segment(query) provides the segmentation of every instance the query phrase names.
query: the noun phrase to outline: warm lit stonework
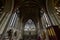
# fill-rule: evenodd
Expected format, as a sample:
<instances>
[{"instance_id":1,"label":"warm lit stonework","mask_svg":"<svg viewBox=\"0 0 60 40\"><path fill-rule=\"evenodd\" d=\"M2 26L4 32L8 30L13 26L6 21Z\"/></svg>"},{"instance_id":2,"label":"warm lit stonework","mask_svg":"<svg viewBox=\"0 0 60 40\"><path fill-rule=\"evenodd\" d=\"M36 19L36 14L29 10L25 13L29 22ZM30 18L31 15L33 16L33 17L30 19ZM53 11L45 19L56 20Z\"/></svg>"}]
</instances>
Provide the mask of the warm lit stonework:
<instances>
[{"instance_id":1,"label":"warm lit stonework","mask_svg":"<svg viewBox=\"0 0 60 40\"><path fill-rule=\"evenodd\" d=\"M60 0L0 0L0 40L60 40Z\"/></svg>"}]
</instances>

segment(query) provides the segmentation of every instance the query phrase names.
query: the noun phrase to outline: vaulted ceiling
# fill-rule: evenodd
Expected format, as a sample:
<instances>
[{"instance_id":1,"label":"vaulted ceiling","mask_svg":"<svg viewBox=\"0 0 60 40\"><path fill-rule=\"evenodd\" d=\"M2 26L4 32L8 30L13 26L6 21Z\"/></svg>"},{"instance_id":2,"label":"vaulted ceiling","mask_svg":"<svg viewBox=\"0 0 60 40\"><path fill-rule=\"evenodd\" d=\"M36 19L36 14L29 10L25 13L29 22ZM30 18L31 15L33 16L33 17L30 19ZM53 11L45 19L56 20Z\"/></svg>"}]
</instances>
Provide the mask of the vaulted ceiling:
<instances>
[{"instance_id":1,"label":"vaulted ceiling","mask_svg":"<svg viewBox=\"0 0 60 40\"><path fill-rule=\"evenodd\" d=\"M39 19L40 11L41 8L45 6L42 5L44 4L44 0L15 0L15 6L13 7L18 8L19 8L21 17L23 17L23 22L25 19L25 21L29 19L31 19L37 21Z\"/></svg>"}]
</instances>

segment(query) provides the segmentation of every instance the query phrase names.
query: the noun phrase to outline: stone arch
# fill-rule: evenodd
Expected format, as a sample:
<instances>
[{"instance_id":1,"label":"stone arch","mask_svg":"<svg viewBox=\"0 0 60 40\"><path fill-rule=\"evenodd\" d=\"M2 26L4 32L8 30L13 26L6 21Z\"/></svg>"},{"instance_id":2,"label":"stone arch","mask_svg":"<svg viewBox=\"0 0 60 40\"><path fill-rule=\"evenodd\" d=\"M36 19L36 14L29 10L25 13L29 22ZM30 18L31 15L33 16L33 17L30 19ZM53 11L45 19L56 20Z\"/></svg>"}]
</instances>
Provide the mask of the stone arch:
<instances>
[{"instance_id":1,"label":"stone arch","mask_svg":"<svg viewBox=\"0 0 60 40\"><path fill-rule=\"evenodd\" d=\"M27 38L29 39L29 38L36 38L37 37L37 29L36 29L36 26L34 20L31 19L29 19L25 21L24 28L26 31L22 31L25 32L23 33L23 37L25 40ZM26 33L28 33L28 35L26 36ZM28 25L26 26L26 25ZM32 28L33 27L33 29ZM25 28L26 28L26 29ZM35 30L34 30L35 29ZM27 31L27 32L26 31ZM29 31L29 32L28 32ZM26 37L25 36L26 36ZM28 37L27 37L28 36ZM33 37L32 37L33 36Z\"/></svg>"},{"instance_id":2,"label":"stone arch","mask_svg":"<svg viewBox=\"0 0 60 40\"><path fill-rule=\"evenodd\" d=\"M26 19L24 22L23 20L24 24L29 20L31 20L35 23L33 24L36 24L36 20L32 19Z\"/></svg>"},{"instance_id":3,"label":"stone arch","mask_svg":"<svg viewBox=\"0 0 60 40\"><path fill-rule=\"evenodd\" d=\"M8 33L8 36L11 36L13 32L13 30L11 29L6 32ZM10 35L11 34L11 35Z\"/></svg>"},{"instance_id":4,"label":"stone arch","mask_svg":"<svg viewBox=\"0 0 60 40\"><path fill-rule=\"evenodd\" d=\"M20 8L26 6L24 5L29 5L29 3L32 7L34 5L39 8L40 8L40 7L39 3L38 3L34 1L25 1L27 2L23 2L22 5L19 6Z\"/></svg>"},{"instance_id":5,"label":"stone arch","mask_svg":"<svg viewBox=\"0 0 60 40\"><path fill-rule=\"evenodd\" d=\"M38 0L20 0L20 1L19 0L16 1L16 0L15 0L15 3L17 3L17 4L15 5L15 7L21 7L29 2L35 4L40 7L40 2ZM18 6L19 4L20 6ZM18 3L17 2L18 2Z\"/></svg>"},{"instance_id":6,"label":"stone arch","mask_svg":"<svg viewBox=\"0 0 60 40\"><path fill-rule=\"evenodd\" d=\"M8 39L11 40L12 39L13 31L14 30L10 29L7 31Z\"/></svg>"},{"instance_id":7,"label":"stone arch","mask_svg":"<svg viewBox=\"0 0 60 40\"><path fill-rule=\"evenodd\" d=\"M35 26L35 24L34 20L30 19L26 20L27 21L23 24L29 23L33 23Z\"/></svg>"},{"instance_id":8,"label":"stone arch","mask_svg":"<svg viewBox=\"0 0 60 40\"><path fill-rule=\"evenodd\" d=\"M25 22L24 27L24 31L35 31L36 33L36 26L33 20L31 19L29 19Z\"/></svg>"},{"instance_id":9,"label":"stone arch","mask_svg":"<svg viewBox=\"0 0 60 40\"><path fill-rule=\"evenodd\" d=\"M17 35L17 31L15 31L14 34L15 38Z\"/></svg>"}]
</instances>

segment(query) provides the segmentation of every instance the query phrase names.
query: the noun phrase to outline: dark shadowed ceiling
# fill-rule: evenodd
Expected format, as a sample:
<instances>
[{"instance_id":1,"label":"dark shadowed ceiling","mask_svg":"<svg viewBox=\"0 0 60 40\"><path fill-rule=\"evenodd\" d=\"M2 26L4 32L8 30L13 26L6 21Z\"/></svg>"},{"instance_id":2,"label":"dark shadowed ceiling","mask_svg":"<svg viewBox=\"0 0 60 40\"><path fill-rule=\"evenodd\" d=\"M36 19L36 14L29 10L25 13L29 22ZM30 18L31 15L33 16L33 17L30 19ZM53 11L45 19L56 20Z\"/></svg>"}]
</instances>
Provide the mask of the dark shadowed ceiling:
<instances>
[{"instance_id":1,"label":"dark shadowed ceiling","mask_svg":"<svg viewBox=\"0 0 60 40\"><path fill-rule=\"evenodd\" d=\"M44 4L44 0L15 0L15 6L13 7L18 8L19 8L21 16L22 18L23 16L23 20L25 20L32 19L37 21L39 17L40 11L41 8L45 6L43 6Z\"/></svg>"}]
</instances>

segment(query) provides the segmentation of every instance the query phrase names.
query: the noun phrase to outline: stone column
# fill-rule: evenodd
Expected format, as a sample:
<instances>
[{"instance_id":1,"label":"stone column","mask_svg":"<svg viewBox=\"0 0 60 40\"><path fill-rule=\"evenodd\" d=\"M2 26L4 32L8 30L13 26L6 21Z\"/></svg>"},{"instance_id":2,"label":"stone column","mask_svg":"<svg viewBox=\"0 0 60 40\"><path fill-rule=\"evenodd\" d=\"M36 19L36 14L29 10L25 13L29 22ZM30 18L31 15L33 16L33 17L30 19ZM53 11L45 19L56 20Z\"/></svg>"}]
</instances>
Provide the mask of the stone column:
<instances>
[{"instance_id":1,"label":"stone column","mask_svg":"<svg viewBox=\"0 0 60 40\"><path fill-rule=\"evenodd\" d=\"M54 5L55 5L54 2L56 0L46 0L46 4L47 14L49 17L50 22L51 20L52 25L59 25L60 23L60 22L56 14L56 10L55 12L54 8L55 10Z\"/></svg>"},{"instance_id":2,"label":"stone column","mask_svg":"<svg viewBox=\"0 0 60 40\"><path fill-rule=\"evenodd\" d=\"M19 34L18 39L22 39L23 31L23 25L21 17L19 20L19 26L20 24L19 29Z\"/></svg>"},{"instance_id":3,"label":"stone column","mask_svg":"<svg viewBox=\"0 0 60 40\"><path fill-rule=\"evenodd\" d=\"M11 16L12 13L12 10L13 10L14 0L6 0L6 3L4 8L2 17L1 17L0 22L2 20L2 22L0 23L0 35L1 35L1 39L0 40L2 40L2 37L3 37L4 33L6 32L6 29L7 29L7 25ZM3 18L4 15L6 16ZM10 3L12 3L10 4ZM6 14L6 15L5 14ZM3 19L3 20L2 19Z\"/></svg>"}]
</instances>

